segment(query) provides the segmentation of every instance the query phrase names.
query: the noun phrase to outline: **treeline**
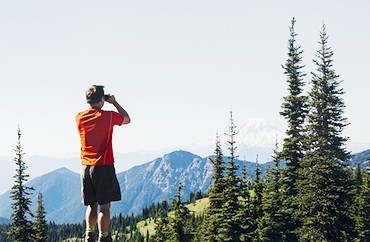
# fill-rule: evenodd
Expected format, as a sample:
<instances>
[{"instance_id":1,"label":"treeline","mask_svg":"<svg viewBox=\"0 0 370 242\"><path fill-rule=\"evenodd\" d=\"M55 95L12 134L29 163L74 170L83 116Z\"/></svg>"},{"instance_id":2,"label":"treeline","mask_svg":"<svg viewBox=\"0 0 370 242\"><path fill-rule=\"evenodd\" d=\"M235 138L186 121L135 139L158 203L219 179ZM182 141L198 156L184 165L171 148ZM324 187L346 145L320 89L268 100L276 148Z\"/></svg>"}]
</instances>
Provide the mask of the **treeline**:
<instances>
[{"instance_id":1,"label":"treeline","mask_svg":"<svg viewBox=\"0 0 370 242\"><path fill-rule=\"evenodd\" d=\"M173 204L175 214L157 221L156 232L149 241L161 242L210 241L208 242L269 241L359 241L363 242L370 241L370 175L358 166L354 170L344 162L349 159L349 152L344 148L348 137L343 136L343 130L349 123L343 115L345 106L343 99L344 90L341 86L341 82L333 67L333 52L328 44L328 36L324 24L320 33L319 48L313 61L316 68L311 74L311 84L308 88L304 79L306 75L303 70L301 47L296 43L295 21L293 17L290 29L290 37L288 43L288 58L282 67L287 78L288 88L288 95L284 97L280 114L287 120L286 136L281 147L277 143L274 151L273 166L269 168L264 181L261 178L258 164L255 173L255 178L251 182L244 171L242 177L236 176L236 171L239 167L235 164L237 128L233 121L232 113L227 143L228 161L224 162L220 139L216 138L216 147L212 161L214 167L213 184L209 193L209 206L204 215L195 218L181 202L180 196L181 186ZM285 161L285 167L280 166L281 161Z\"/></svg>"}]
</instances>

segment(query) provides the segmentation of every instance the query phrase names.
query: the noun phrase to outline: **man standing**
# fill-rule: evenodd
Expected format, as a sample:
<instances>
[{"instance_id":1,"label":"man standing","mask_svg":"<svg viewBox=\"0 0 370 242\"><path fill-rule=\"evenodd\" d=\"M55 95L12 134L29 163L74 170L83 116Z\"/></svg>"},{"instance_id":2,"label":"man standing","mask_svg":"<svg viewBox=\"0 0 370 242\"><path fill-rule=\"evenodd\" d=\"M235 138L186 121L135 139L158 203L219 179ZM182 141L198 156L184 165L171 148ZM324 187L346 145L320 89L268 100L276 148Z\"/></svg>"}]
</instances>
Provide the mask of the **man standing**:
<instances>
[{"instance_id":1,"label":"man standing","mask_svg":"<svg viewBox=\"0 0 370 242\"><path fill-rule=\"evenodd\" d=\"M92 85L86 92L86 101L90 104L90 108L77 114L76 118L76 122L80 136L81 146L81 155L80 155L82 166L81 174L82 196L82 203L87 206L86 213L86 235L85 242L95 241L94 231L97 223L99 232L99 242L112 241L109 234L110 212L110 202L121 200L121 193L115 171L112 143L113 126L117 125L119 126L130 123L130 118L127 112L122 108L113 95L104 95L104 86ZM105 102L112 104L116 108L118 112L101 110ZM100 207L99 214L97 208Z\"/></svg>"}]
</instances>

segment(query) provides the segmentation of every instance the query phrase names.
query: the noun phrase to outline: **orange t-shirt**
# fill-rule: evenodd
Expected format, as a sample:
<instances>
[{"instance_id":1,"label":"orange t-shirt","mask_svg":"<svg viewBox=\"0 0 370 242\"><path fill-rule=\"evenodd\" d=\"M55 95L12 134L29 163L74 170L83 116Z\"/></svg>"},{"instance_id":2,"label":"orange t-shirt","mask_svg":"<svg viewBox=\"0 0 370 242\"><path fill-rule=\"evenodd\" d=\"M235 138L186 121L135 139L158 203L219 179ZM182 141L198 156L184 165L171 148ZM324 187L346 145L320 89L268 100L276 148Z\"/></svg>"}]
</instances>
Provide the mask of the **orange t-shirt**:
<instances>
[{"instance_id":1,"label":"orange t-shirt","mask_svg":"<svg viewBox=\"0 0 370 242\"><path fill-rule=\"evenodd\" d=\"M81 154L80 156L82 165L102 165L113 164L114 162L112 143L113 126L116 125L122 126L124 119L123 115L113 111L107 111L96 109L91 108L77 114L76 118L76 122L80 136L81 146Z\"/></svg>"}]
</instances>

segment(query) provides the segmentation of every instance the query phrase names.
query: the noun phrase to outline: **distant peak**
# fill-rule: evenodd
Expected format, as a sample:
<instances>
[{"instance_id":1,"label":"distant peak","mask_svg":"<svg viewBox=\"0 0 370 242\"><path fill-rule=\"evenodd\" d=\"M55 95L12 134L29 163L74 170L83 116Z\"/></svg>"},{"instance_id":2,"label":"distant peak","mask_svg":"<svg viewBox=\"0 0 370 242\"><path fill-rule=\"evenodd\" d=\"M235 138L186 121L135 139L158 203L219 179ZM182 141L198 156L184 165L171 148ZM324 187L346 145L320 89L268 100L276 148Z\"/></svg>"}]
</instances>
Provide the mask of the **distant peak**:
<instances>
[{"instance_id":1,"label":"distant peak","mask_svg":"<svg viewBox=\"0 0 370 242\"><path fill-rule=\"evenodd\" d=\"M74 174L76 173L64 167L60 168L59 168L49 173L56 173L64 175L67 174Z\"/></svg>"},{"instance_id":2,"label":"distant peak","mask_svg":"<svg viewBox=\"0 0 370 242\"><path fill-rule=\"evenodd\" d=\"M163 156L166 157L186 157L184 156L198 157L198 156L188 151L182 150L178 150L174 151Z\"/></svg>"},{"instance_id":3,"label":"distant peak","mask_svg":"<svg viewBox=\"0 0 370 242\"><path fill-rule=\"evenodd\" d=\"M238 137L242 145L260 147L273 147L276 140L281 141L284 136L284 132L278 127L270 123L266 120L261 118L256 118L252 119L248 119L244 124L240 126Z\"/></svg>"}]
</instances>

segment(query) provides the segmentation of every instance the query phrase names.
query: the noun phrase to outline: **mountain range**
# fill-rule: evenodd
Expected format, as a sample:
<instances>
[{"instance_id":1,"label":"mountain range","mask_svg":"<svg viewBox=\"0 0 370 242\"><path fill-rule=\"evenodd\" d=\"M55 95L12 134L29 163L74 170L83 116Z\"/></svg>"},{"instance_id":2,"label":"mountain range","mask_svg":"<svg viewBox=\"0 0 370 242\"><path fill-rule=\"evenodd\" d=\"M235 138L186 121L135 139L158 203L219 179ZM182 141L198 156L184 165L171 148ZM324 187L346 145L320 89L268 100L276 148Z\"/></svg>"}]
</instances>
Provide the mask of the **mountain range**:
<instances>
[{"instance_id":1,"label":"mountain range","mask_svg":"<svg viewBox=\"0 0 370 242\"><path fill-rule=\"evenodd\" d=\"M184 184L183 193L184 200L189 197L190 192L203 191L208 191L211 184L211 179L213 172L213 166L208 157L203 158L199 156L186 151L175 151L142 165L136 166L126 171L117 174L122 194L122 200L118 202L112 203L111 212L112 216L121 213L125 215L133 213L137 214L141 212L142 208L154 202L161 202L162 200L172 198L176 193L180 181ZM81 203L79 174L71 171L66 168L60 168L44 175L33 179L26 184L35 189L31 197L32 204L31 211L36 211L37 199L38 192L42 192L46 213L46 220L58 223L77 223L82 222L84 218L85 208ZM11 207L10 190L4 194L0 196L0 217L9 218L10 213L12 212ZM249 177L253 177L256 164L253 162L245 162L237 159L236 162L241 168L245 164ZM265 173L268 163L261 164L261 172Z\"/></svg>"},{"instance_id":2,"label":"mountain range","mask_svg":"<svg viewBox=\"0 0 370 242\"><path fill-rule=\"evenodd\" d=\"M165 199L173 198L176 193L179 183L182 182L184 186L182 195L185 200L189 197L190 192L195 192L200 190L205 192L209 190L213 173L213 166L209 160L209 157L201 157L186 151L174 151L152 161L132 168L117 174L122 194L122 201L112 203L111 212L112 215L117 215L121 213L125 215L133 213L137 214L141 212L142 208L154 202L159 202ZM38 192L42 192L46 213L46 220L58 223L79 223L83 221L85 212L85 207L81 204L80 185L80 181L79 174L66 168L60 168L44 175L33 179L26 184L35 189L31 196L32 206L30 211L36 211L37 199ZM0 217L3 217L0 222L9 222L7 219L12 211L11 208L10 190L4 194L0 196ZM352 155L347 164L353 167L359 164L363 168L367 166L370 156L370 149L362 152ZM248 176L253 180L256 163L239 160L237 158L236 163L241 167L246 166ZM260 164L262 174L265 174L267 168L271 163ZM240 176L241 169L237 172Z\"/></svg>"},{"instance_id":3,"label":"mountain range","mask_svg":"<svg viewBox=\"0 0 370 242\"><path fill-rule=\"evenodd\" d=\"M237 153L241 159L246 160L255 161L258 154L260 164L270 161L276 141L282 143L284 136L284 131L279 127L261 118L245 119L237 128L238 134L236 137L237 147ZM186 150L203 157L210 155L213 151L215 147L215 141L214 137L210 137L202 141L184 146L176 147L169 147L153 150L141 150L121 153L118 149L115 149L116 171L119 172L126 171L136 165L144 164L158 157L176 150ZM27 172L30 176L30 180L50 172L58 168L64 167L72 171L79 173L80 167L79 150L76 146L76 151L72 153L68 154L48 156L33 155L24 157L27 167ZM0 194L4 193L12 187L13 183L13 178L15 166L12 156L4 156L0 155L0 163L3 167L0 170L1 183L0 184ZM354 152L362 151L370 147L370 143L355 143L349 142L347 146L348 150ZM221 142L223 145L228 136L220 133ZM28 154L26 146L25 149L26 155Z\"/></svg>"}]
</instances>

